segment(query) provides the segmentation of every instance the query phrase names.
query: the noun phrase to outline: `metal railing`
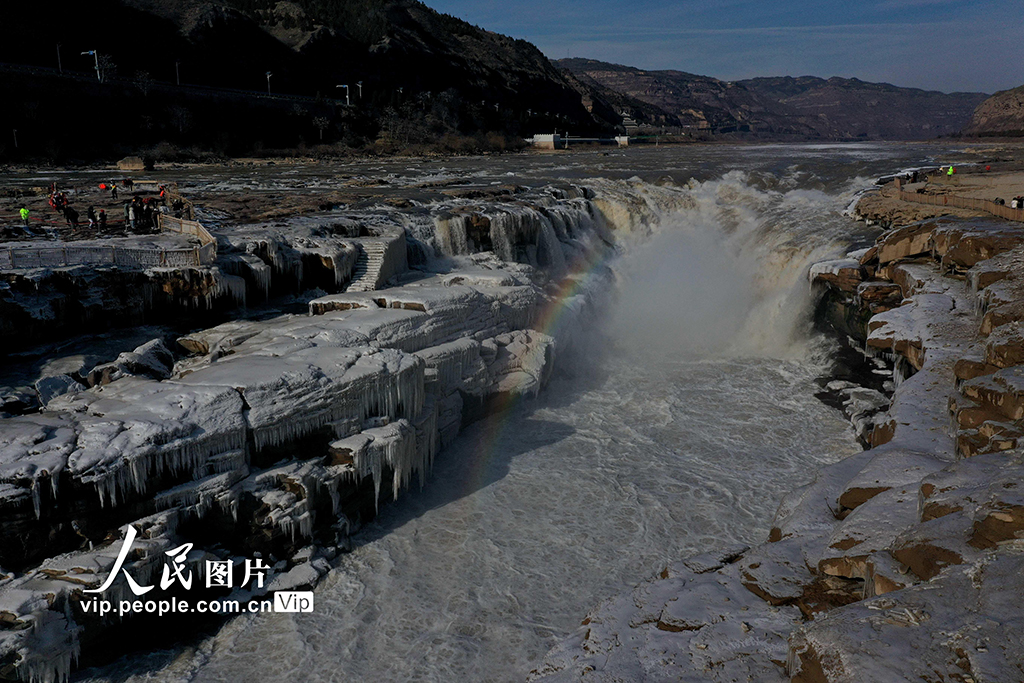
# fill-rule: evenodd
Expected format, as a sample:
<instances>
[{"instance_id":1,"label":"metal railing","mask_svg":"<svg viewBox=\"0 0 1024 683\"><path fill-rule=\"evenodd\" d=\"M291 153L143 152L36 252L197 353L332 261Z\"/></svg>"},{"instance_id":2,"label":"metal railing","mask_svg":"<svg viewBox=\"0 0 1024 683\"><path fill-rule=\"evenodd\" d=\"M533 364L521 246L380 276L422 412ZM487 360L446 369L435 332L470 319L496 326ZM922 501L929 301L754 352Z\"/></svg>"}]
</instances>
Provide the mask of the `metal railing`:
<instances>
[{"instance_id":1,"label":"metal railing","mask_svg":"<svg viewBox=\"0 0 1024 683\"><path fill-rule=\"evenodd\" d=\"M0 248L0 269L53 268L80 265L111 265L125 267L180 267L195 266L211 263L216 257L216 244L180 249L165 249L110 246L17 247Z\"/></svg>"},{"instance_id":2,"label":"metal railing","mask_svg":"<svg viewBox=\"0 0 1024 683\"><path fill-rule=\"evenodd\" d=\"M1024 209L1015 209L990 200L944 195L934 195L920 194L899 189L899 198L904 201L937 206L946 206L965 209L984 211L1005 219L1021 222L1024 222Z\"/></svg>"}]
</instances>

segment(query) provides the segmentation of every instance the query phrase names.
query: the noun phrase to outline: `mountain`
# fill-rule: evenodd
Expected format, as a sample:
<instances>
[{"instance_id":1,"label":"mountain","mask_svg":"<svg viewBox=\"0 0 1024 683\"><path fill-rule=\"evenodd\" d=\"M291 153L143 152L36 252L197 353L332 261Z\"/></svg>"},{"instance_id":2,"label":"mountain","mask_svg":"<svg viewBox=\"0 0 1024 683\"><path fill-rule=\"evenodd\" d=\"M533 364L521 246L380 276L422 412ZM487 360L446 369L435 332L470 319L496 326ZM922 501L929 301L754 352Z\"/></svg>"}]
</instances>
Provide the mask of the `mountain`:
<instances>
[{"instance_id":1,"label":"mountain","mask_svg":"<svg viewBox=\"0 0 1024 683\"><path fill-rule=\"evenodd\" d=\"M676 71L649 71L587 59L572 58L555 61L557 65L583 81L616 93L621 97L643 102L644 107L631 107L627 101L622 102L624 108L639 122L660 126L678 127L690 131L704 131L716 133L746 132L774 135L816 136L815 130L799 121L787 121L782 117L769 114L775 103L764 99L742 87L713 78Z\"/></svg>"},{"instance_id":2,"label":"mountain","mask_svg":"<svg viewBox=\"0 0 1024 683\"><path fill-rule=\"evenodd\" d=\"M987 96L980 93L943 93L840 78L791 77L761 78L732 82L676 71L652 71L586 59L562 59L555 63L578 78L635 99L657 109L654 119L662 115L685 130L706 130L716 134L750 134L773 137L794 137L836 139L924 139L959 131L970 120L971 112ZM635 115L646 120L652 120L650 112L636 111Z\"/></svg>"},{"instance_id":3,"label":"mountain","mask_svg":"<svg viewBox=\"0 0 1024 683\"><path fill-rule=\"evenodd\" d=\"M965 131L968 135L991 136L1024 136L1024 85L1013 89L997 92L978 106L974 112L971 122Z\"/></svg>"},{"instance_id":4,"label":"mountain","mask_svg":"<svg viewBox=\"0 0 1024 683\"><path fill-rule=\"evenodd\" d=\"M737 82L752 92L777 101L789 113L803 117L825 137L838 138L903 139L925 139L958 132L968 123L974 108L988 96L983 93L945 93L837 77L827 79L806 77L757 78Z\"/></svg>"},{"instance_id":5,"label":"mountain","mask_svg":"<svg viewBox=\"0 0 1024 683\"><path fill-rule=\"evenodd\" d=\"M214 147L235 155L253 149L341 141L356 147L382 140L411 145L454 134L479 135L492 130L510 137L556 128L585 133L609 133L620 120L614 109L594 99L552 64L533 44L487 31L431 9L416 0L221 0L92 0L88 3L62 3L58 16L47 17L26 2L4 7L4 40L0 42L0 83L6 92L19 94L14 105L0 109L0 129L17 129L20 146L16 151L9 136L0 137L0 156L33 153L117 156L140 146L160 143ZM100 82L94 57L80 53L98 51ZM351 107L337 107L346 97L345 84Z\"/></svg>"}]
</instances>

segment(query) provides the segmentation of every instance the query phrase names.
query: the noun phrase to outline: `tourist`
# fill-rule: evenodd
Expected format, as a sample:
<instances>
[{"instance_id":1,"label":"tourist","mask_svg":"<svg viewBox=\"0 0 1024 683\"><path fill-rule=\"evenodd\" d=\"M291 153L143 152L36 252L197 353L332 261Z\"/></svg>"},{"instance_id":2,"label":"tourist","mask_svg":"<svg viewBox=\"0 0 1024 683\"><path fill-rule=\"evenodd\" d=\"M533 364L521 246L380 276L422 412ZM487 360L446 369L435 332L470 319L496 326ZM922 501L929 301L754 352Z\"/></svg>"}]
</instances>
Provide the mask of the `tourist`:
<instances>
[{"instance_id":1,"label":"tourist","mask_svg":"<svg viewBox=\"0 0 1024 683\"><path fill-rule=\"evenodd\" d=\"M117 200L117 188L116 184L112 183L111 184L111 196L112 200Z\"/></svg>"},{"instance_id":2,"label":"tourist","mask_svg":"<svg viewBox=\"0 0 1024 683\"><path fill-rule=\"evenodd\" d=\"M23 206L20 210L20 215L26 229L29 227L29 218L30 212L28 208Z\"/></svg>"},{"instance_id":3,"label":"tourist","mask_svg":"<svg viewBox=\"0 0 1024 683\"><path fill-rule=\"evenodd\" d=\"M104 209L101 209L100 208L98 218L100 230L105 230L107 225L107 219L106 214Z\"/></svg>"},{"instance_id":4,"label":"tourist","mask_svg":"<svg viewBox=\"0 0 1024 683\"><path fill-rule=\"evenodd\" d=\"M91 229L95 229L97 222L97 218L95 210L93 206L90 206L87 211L87 215L89 222L89 226Z\"/></svg>"},{"instance_id":5,"label":"tourist","mask_svg":"<svg viewBox=\"0 0 1024 683\"><path fill-rule=\"evenodd\" d=\"M77 232L79 213L72 207L67 204L64 208L64 216L68 224L72 228L72 232Z\"/></svg>"},{"instance_id":6,"label":"tourist","mask_svg":"<svg viewBox=\"0 0 1024 683\"><path fill-rule=\"evenodd\" d=\"M138 211L134 201L128 205L128 215L131 228L132 232L136 232L138 221Z\"/></svg>"}]
</instances>

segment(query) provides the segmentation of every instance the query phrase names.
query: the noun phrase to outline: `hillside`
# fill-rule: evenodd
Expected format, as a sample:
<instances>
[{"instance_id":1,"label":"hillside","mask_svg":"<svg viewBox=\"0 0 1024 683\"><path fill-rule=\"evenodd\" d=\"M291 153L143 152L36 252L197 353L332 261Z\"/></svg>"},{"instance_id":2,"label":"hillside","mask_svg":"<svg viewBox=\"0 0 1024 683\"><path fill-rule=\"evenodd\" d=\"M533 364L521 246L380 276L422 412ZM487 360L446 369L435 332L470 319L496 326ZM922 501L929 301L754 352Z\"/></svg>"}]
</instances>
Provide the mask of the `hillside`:
<instances>
[{"instance_id":1,"label":"hillside","mask_svg":"<svg viewBox=\"0 0 1024 683\"><path fill-rule=\"evenodd\" d=\"M1009 90L997 92L978 106L965 133L972 135L987 136L1024 136L1024 85Z\"/></svg>"},{"instance_id":2,"label":"hillside","mask_svg":"<svg viewBox=\"0 0 1024 683\"><path fill-rule=\"evenodd\" d=\"M650 105L675 118L683 129L708 130L716 134L755 134L760 136L838 139L925 139L959 131L970 119L971 112L986 96L978 93L943 93L864 82L856 79L801 77L762 78L733 82L676 71L649 71L587 59L563 59L555 63L576 76Z\"/></svg>"},{"instance_id":3,"label":"hillside","mask_svg":"<svg viewBox=\"0 0 1024 683\"><path fill-rule=\"evenodd\" d=\"M894 86L886 83L869 83L858 79L802 77L752 78L738 83L752 92L776 101L791 114L802 117L825 137L836 138L907 139L925 139L958 132L967 124L974 109L987 96L982 93L946 93Z\"/></svg>"},{"instance_id":4,"label":"hillside","mask_svg":"<svg viewBox=\"0 0 1024 683\"><path fill-rule=\"evenodd\" d=\"M41 22L37 11L22 2L4 10L5 40L0 43L0 82L6 92L19 93L16 105L0 111L0 127L18 130L19 148L6 136L0 142L0 157L35 154L52 156L113 157L139 147L164 141L179 146L196 145L234 154L261 149L340 141L355 147L379 141L407 146L452 135L475 135L494 130L509 137L568 126L579 132L608 132L619 120L613 109L599 102L595 110L614 117L610 121L591 114L576 83L571 83L532 44L493 33L437 12L414 0L371 0L272 2L260 0L227 0L217 3L194 0L100 0L63 6L59 22ZM99 52L102 83L97 80L93 57L80 54L88 49ZM336 106L346 96L339 84L349 85L351 108Z\"/></svg>"}]
</instances>

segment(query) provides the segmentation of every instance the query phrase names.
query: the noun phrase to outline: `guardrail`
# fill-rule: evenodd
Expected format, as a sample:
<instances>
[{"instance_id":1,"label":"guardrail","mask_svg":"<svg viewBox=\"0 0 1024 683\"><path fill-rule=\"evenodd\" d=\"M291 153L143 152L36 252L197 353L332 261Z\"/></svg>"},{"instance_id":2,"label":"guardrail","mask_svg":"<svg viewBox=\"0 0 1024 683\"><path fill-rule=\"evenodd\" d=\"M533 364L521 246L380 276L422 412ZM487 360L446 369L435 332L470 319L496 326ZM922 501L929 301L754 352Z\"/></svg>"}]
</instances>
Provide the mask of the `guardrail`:
<instances>
[{"instance_id":1,"label":"guardrail","mask_svg":"<svg viewBox=\"0 0 1024 683\"><path fill-rule=\"evenodd\" d=\"M208 246L180 249L153 249L113 246L15 247L0 249L0 269L49 268L79 265L113 265L125 267L179 267L196 266L212 262L216 257L216 244L212 243L212 250Z\"/></svg>"},{"instance_id":2,"label":"guardrail","mask_svg":"<svg viewBox=\"0 0 1024 683\"><path fill-rule=\"evenodd\" d=\"M195 236L201 242L199 247L175 249L123 247L115 245L105 246L77 246L73 244L61 246L0 247L0 269L59 267L79 265L113 265L125 267L187 267L213 264L217 257L217 240L198 221L157 213L157 220L160 230ZM172 198L181 200L185 206L185 212L190 218L194 216L194 208L190 201L178 194L167 192Z\"/></svg>"},{"instance_id":3,"label":"guardrail","mask_svg":"<svg viewBox=\"0 0 1024 683\"><path fill-rule=\"evenodd\" d=\"M984 211L999 217L1024 223L1024 209L1014 209L990 200L943 195L934 195L920 194L899 189L899 198L904 201L916 203Z\"/></svg>"}]
</instances>

